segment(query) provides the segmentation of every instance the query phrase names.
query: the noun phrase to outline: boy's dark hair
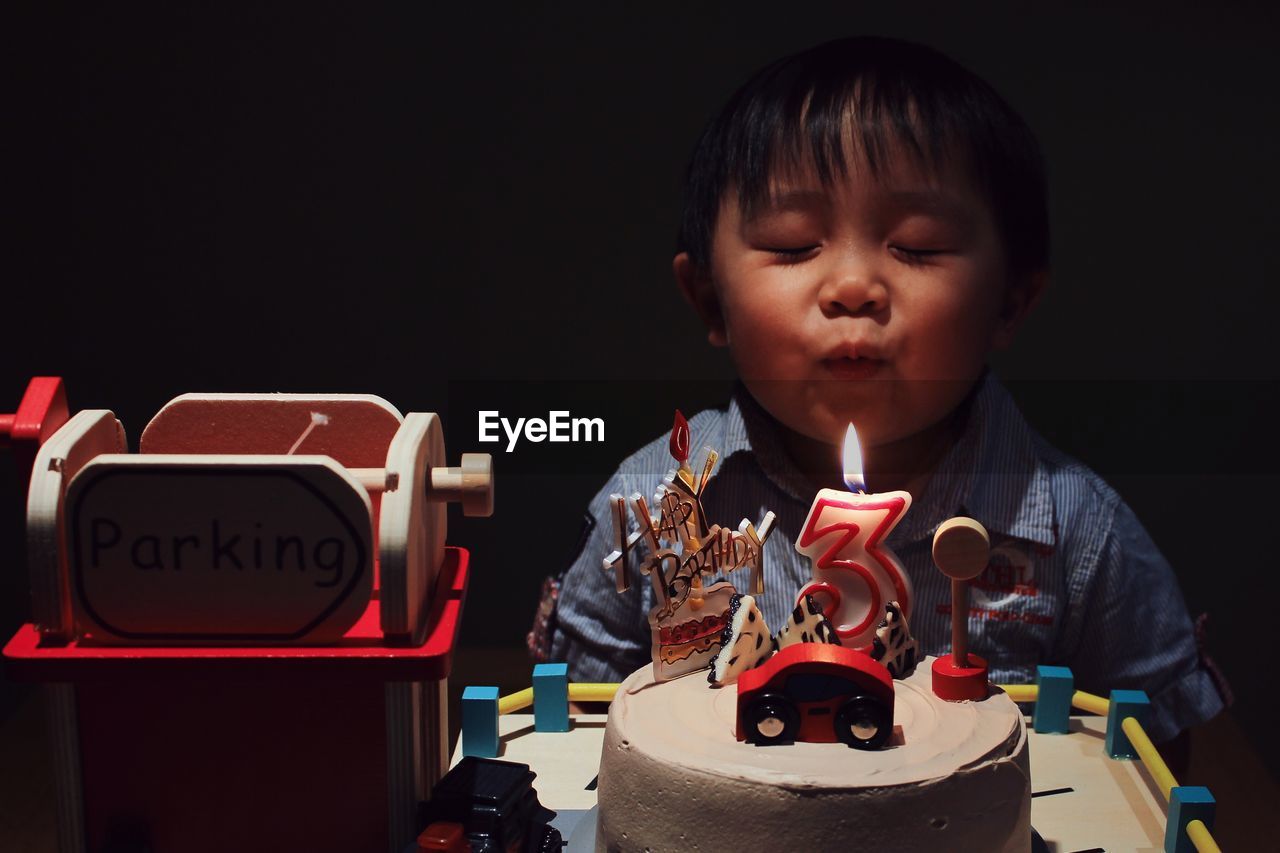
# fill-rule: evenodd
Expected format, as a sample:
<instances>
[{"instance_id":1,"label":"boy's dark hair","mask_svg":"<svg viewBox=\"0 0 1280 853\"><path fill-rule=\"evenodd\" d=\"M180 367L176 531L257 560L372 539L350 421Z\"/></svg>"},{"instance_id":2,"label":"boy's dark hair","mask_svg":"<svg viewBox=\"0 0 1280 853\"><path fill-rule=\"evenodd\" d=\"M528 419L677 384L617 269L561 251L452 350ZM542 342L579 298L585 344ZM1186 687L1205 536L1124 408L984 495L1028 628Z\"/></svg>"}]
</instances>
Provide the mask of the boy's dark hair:
<instances>
[{"instance_id":1,"label":"boy's dark hair","mask_svg":"<svg viewBox=\"0 0 1280 853\"><path fill-rule=\"evenodd\" d=\"M879 37L853 37L829 42L772 63L755 74L733 96L701 136L687 171L677 251L687 251L696 268L708 269L715 225L725 191L736 185L744 214L768 197L770 176L775 169L811 162L824 186L847 173L845 136L852 126L858 148L874 176L895 144L928 168L958 156L991 208L1013 275L1048 268L1049 234L1045 170L1039 146L1028 126L988 84L943 54L921 45Z\"/></svg>"}]
</instances>

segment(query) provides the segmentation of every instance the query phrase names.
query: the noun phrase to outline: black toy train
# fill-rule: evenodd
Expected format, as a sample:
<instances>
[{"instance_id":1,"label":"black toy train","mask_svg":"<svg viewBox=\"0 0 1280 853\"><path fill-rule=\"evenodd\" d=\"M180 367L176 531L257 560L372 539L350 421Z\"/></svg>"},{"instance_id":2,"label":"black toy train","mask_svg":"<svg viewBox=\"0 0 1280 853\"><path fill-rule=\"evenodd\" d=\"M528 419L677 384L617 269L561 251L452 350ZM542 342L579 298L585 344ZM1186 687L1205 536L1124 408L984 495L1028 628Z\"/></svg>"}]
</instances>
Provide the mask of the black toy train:
<instances>
[{"instance_id":1,"label":"black toy train","mask_svg":"<svg viewBox=\"0 0 1280 853\"><path fill-rule=\"evenodd\" d=\"M560 832L549 824L556 813L540 804L532 782L536 775L526 765L475 757L465 757L439 781L430 800L421 807L419 826L425 826L417 841L419 853L559 853L563 845Z\"/></svg>"}]
</instances>

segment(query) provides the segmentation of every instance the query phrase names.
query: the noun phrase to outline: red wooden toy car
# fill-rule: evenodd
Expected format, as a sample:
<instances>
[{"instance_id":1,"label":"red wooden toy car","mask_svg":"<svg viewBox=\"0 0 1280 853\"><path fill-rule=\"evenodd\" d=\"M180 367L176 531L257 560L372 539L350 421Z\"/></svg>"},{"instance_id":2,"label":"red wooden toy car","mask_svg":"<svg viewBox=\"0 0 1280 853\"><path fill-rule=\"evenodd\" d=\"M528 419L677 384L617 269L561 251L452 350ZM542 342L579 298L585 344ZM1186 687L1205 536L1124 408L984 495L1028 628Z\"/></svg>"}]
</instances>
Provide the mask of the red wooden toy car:
<instances>
[{"instance_id":1,"label":"red wooden toy car","mask_svg":"<svg viewBox=\"0 0 1280 853\"><path fill-rule=\"evenodd\" d=\"M799 643L781 649L760 666L742 674L738 680L737 739L763 746L797 741L827 743L842 742L853 748L870 750L882 748L892 734L894 711L894 685L888 669L865 653L837 645L822 643Z\"/></svg>"}]
</instances>

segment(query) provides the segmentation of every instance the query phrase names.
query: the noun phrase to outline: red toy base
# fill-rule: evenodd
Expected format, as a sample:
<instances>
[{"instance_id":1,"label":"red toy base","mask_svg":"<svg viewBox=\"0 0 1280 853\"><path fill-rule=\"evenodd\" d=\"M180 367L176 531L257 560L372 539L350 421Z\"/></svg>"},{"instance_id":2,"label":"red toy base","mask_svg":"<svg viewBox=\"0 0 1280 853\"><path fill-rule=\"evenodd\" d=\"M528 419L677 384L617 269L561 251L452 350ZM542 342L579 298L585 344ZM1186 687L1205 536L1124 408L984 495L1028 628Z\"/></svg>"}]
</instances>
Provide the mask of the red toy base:
<instances>
[{"instance_id":1,"label":"red toy base","mask_svg":"<svg viewBox=\"0 0 1280 853\"><path fill-rule=\"evenodd\" d=\"M469 551L447 545L428 619L429 631L422 646L393 646L384 639L380 625L379 601L375 596L361 619L335 644L323 646L159 647L97 645L87 638L63 644L45 641L32 624L23 625L3 649L4 675L12 680L63 683L100 681L233 678L270 681L291 680L309 683L322 678L375 683L443 680L448 677L461 615L469 568Z\"/></svg>"},{"instance_id":2,"label":"red toy base","mask_svg":"<svg viewBox=\"0 0 1280 853\"><path fill-rule=\"evenodd\" d=\"M935 695L946 701L982 700L986 698L989 692L987 661L971 652L968 656L969 667L956 667L950 654L935 659L932 668L932 688Z\"/></svg>"}]
</instances>

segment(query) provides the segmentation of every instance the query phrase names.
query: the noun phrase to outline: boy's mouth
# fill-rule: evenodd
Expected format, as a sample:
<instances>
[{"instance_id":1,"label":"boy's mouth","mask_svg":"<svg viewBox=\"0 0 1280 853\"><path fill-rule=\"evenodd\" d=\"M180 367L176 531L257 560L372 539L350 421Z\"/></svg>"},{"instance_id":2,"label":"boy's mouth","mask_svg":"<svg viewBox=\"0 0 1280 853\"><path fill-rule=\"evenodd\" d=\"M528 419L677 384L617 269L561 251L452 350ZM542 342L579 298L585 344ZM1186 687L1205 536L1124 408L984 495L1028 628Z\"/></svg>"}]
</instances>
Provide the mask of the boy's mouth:
<instances>
[{"instance_id":1,"label":"boy's mouth","mask_svg":"<svg viewBox=\"0 0 1280 853\"><path fill-rule=\"evenodd\" d=\"M832 378L846 380L870 379L876 376L887 363L882 359L840 355L824 358L821 362L822 366Z\"/></svg>"}]
</instances>

